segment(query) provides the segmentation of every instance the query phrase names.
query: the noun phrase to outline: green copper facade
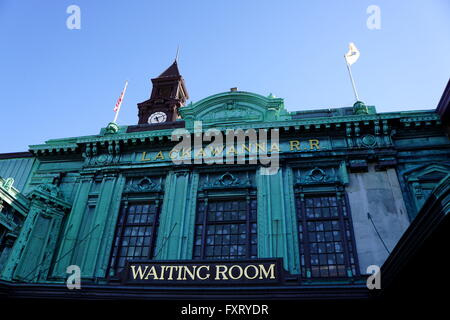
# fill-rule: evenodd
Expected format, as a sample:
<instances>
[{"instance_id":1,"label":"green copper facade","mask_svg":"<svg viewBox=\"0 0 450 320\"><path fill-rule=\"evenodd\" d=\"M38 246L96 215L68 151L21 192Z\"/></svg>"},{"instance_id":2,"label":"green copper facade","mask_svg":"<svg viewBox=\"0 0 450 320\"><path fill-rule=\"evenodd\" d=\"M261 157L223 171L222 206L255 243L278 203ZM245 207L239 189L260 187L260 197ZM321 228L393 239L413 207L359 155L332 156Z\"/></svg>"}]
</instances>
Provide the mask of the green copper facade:
<instances>
[{"instance_id":1,"label":"green copper facade","mask_svg":"<svg viewBox=\"0 0 450 320\"><path fill-rule=\"evenodd\" d=\"M275 129L279 136L279 144L261 146L270 154L279 153L279 171L270 175L261 174L262 167L259 163L241 165L225 164L185 163L177 164L173 161L196 156L197 150L171 152L176 143L171 141L172 128L153 129L134 131L125 126L103 128L98 135L50 140L43 144L30 146L31 155L21 165L26 172L6 170L6 162L18 160L0 160L0 197L2 205L0 216L2 235L0 275L2 280L16 282L62 283L67 279L66 267L76 265L81 268L83 281L105 284L114 273L110 265L121 209L136 201L150 201L160 210L153 255L155 260L190 260L194 256L198 207L216 199L244 199L257 202L257 258L282 258L285 270L309 279L312 271L302 268L301 244L297 208L310 195L333 194L343 203L351 226L348 241L354 242L356 253L356 267L345 271L349 280L358 273L365 274L368 265L382 264L392 249L435 187L450 171L450 142L439 117L433 110L408 112L376 113L375 108L358 102L353 107L293 112L287 112L282 99L245 92L236 91L218 94L180 108L181 119L177 121L194 136L195 121L201 121L203 131L213 128L225 133L227 129ZM255 156L247 144L247 149L237 145L230 155Z\"/></svg>"}]
</instances>

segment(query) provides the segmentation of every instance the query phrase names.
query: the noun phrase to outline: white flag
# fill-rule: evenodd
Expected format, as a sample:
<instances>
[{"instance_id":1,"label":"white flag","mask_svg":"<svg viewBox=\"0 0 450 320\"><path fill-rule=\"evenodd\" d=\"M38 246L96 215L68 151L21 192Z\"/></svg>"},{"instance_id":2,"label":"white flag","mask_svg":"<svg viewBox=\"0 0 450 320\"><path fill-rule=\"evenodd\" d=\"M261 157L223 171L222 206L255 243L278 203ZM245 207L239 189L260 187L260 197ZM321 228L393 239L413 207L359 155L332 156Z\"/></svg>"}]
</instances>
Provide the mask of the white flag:
<instances>
[{"instance_id":1,"label":"white flag","mask_svg":"<svg viewBox=\"0 0 450 320\"><path fill-rule=\"evenodd\" d=\"M355 63L358 59L360 55L359 51L354 44L355 43L350 43L349 46L349 51L345 54L345 58L348 64L351 65Z\"/></svg>"}]
</instances>

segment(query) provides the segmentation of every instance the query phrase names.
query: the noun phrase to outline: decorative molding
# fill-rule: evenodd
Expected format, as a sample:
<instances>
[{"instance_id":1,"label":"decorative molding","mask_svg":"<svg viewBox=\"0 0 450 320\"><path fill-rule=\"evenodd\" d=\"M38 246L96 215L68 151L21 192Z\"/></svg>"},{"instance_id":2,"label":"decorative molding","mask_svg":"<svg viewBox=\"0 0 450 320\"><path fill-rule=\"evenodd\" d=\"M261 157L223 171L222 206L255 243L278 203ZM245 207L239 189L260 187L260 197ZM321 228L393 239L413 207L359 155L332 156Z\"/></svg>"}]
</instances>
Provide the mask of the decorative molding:
<instances>
[{"instance_id":1,"label":"decorative molding","mask_svg":"<svg viewBox=\"0 0 450 320\"><path fill-rule=\"evenodd\" d=\"M11 189L14 183L14 178L10 177L6 179L0 184L0 185L5 191L9 192Z\"/></svg>"},{"instance_id":2,"label":"decorative molding","mask_svg":"<svg viewBox=\"0 0 450 320\"><path fill-rule=\"evenodd\" d=\"M7 228L10 231L17 231L18 227L17 223L14 222L14 216L16 211L13 207L7 206L5 206L4 200L0 198L0 224Z\"/></svg>"},{"instance_id":3,"label":"decorative molding","mask_svg":"<svg viewBox=\"0 0 450 320\"><path fill-rule=\"evenodd\" d=\"M57 213L66 213L70 211L72 205L66 201L63 194L60 190L59 187L54 184L47 183L45 184L40 184L26 196L34 203L33 200L36 200L43 205L41 206L47 207L49 206L55 209L52 213L56 212Z\"/></svg>"},{"instance_id":4,"label":"decorative molding","mask_svg":"<svg viewBox=\"0 0 450 320\"><path fill-rule=\"evenodd\" d=\"M247 179L241 179L238 177L234 175L229 172L227 172L223 174L218 178L214 179L211 181L207 181L203 184L202 189L217 189L238 188L248 188L252 187L252 184L250 180L246 178Z\"/></svg>"},{"instance_id":5,"label":"decorative molding","mask_svg":"<svg viewBox=\"0 0 450 320\"><path fill-rule=\"evenodd\" d=\"M331 182L330 179L330 178L325 172L325 171L317 167L313 168L306 177L304 181L304 183L322 183Z\"/></svg>"},{"instance_id":6,"label":"decorative molding","mask_svg":"<svg viewBox=\"0 0 450 320\"><path fill-rule=\"evenodd\" d=\"M182 117L186 122L186 127L191 127L194 121L204 121L211 124L235 123L237 121L249 123L254 122L263 121L286 120L290 118L289 114L284 108L284 104L283 99L272 97L274 96L265 97L254 93L238 91L234 91L217 94L206 98L196 103L180 108L180 113Z\"/></svg>"},{"instance_id":7,"label":"decorative molding","mask_svg":"<svg viewBox=\"0 0 450 320\"><path fill-rule=\"evenodd\" d=\"M321 169L323 168L315 167L312 169L299 169L296 180L295 185L302 185L323 184L327 184L339 182L340 180L334 171L338 169L332 167Z\"/></svg>"},{"instance_id":8,"label":"decorative molding","mask_svg":"<svg viewBox=\"0 0 450 320\"><path fill-rule=\"evenodd\" d=\"M363 159L353 159L348 161L349 165L349 168L351 172L367 172L368 170L368 164L367 160Z\"/></svg>"},{"instance_id":9,"label":"decorative molding","mask_svg":"<svg viewBox=\"0 0 450 320\"><path fill-rule=\"evenodd\" d=\"M324 185L328 186L344 186L348 184L349 180L346 166L345 161L341 161L336 163L324 163L319 166L300 167L292 169L293 178L295 182L294 184L296 187L307 186L311 186L313 189L316 186Z\"/></svg>"},{"instance_id":10,"label":"decorative molding","mask_svg":"<svg viewBox=\"0 0 450 320\"><path fill-rule=\"evenodd\" d=\"M162 188L160 184L154 183L149 177L145 177L137 181L133 181L126 185L124 192L128 193L133 192L161 192Z\"/></svg>"},{"instance_id":11,"label":"decorative molding","mask_svg":"<svg viewBox=\"0 0 450 320\"><path fill-rule=\"evenodd\" d=\"M439 115L431 111L403 112L397 112L378 114L347 115L332 117L304 118L291 119L291 115L284 109L283 100L278 98L267 98L256 94L244 92L236 92L232 93L223 93L206 98L196 103L180 108L180 112L189 119L184 126L191 129L193 120L202 120L202 115L209 117L207 110L211 111L218 107L222 108L229 101L235 101L238 107L243 106L256 111L260 110L265 116L262 121L247 121L244 116L238 126L244 130L252 128L270 129L281 128L288 130L302 131L309 132L318 128L328 130L332 128L338 129L347 127L347 136L350 140L353 135L358 133L354 129L356 123L362 123L366 126L374 125L374 134L384 139L387 145L392 145L390 134L395 134L395 128L389 129L398 121L406 127L411 124L416 125L432 126L441 125L441 121ZM104 134L105 128L102 129L102 134L66 139L60 139L50 140L44 144L30 146L30 152L36 156L48 156L60 154L74 154L86 149L91 145L107 146L114 143L126 146L127 145L146 144L172 137L172 129L126 133L126 127L120 127L116 134ZM215 126L218 130L225 131L236 122L234 118L233 122L218 122ZM88 158L90 153L85 153Z\"/></svg>"},{"instance_id":12,"label":"decorative molding","mask_svg":"<svg viewBox=\"0 0 450 320\"><path fill-rule=\"evenodd\" d=\"M419 181L421 177L434 172L438 172L443 174L443 176L447 175L450 171L450 165L449 165L445 163L433 163L429 164L421 165L417 167L404 172L404 175L408 182L410 182Z\"/></svg>"},{"instance_id":13,"label":"decorative molding","mask_svg":"<svg viewBox=\"0 0 450 320\"><path fill-rule=\"evenodd\" d=\"M112 122L110 123L109 123L105 130L105 134L115 134L119 131L119 127L116 123Z\"/></svg>"},{"instance_id":14,"label":"decorative molding","mask_svg":"<svg viewBox=\"0 0 450 320\"><path fill-rule=\"evenodd\" d=\"M366 134L361 137L361 142L364 147L368 148L372 148L376 147L377 143L376 137L371 134Z\"/></svg>"},{"instance_id":15,"label":"decorative molding","mask_svg":"<svg viewBox=\"0 0 450 320\"><path fill-rule=\"evenodd\" d=\"M416 210L419 211L424 204L427 199L430 190L430 186L436 186L448 176L450 172L450 165L443 163L433 163L429 164L425 164L409 170L403 173L406 181L409 186L416 206Z\"/></svg>"}]
</instances>

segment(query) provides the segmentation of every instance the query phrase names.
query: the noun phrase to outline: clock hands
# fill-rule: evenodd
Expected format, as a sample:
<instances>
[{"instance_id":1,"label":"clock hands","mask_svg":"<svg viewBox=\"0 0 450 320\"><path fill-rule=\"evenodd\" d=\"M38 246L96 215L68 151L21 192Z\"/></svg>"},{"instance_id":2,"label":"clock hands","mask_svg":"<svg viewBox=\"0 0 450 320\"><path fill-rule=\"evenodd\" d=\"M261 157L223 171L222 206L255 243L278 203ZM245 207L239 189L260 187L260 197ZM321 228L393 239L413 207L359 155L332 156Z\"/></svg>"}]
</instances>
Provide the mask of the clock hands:
<instances>
[{"instance_id":1,"label":"clock hands","mask_svg":"<svg viewBox=\"0 0 450 320\"><path fill-rule=\"evenodd\" d=\"M162 114L158 112L150 116L149 122L154 123L161 123L166 121L166 116L163 112Z\"/></svg>"}]
</instances>

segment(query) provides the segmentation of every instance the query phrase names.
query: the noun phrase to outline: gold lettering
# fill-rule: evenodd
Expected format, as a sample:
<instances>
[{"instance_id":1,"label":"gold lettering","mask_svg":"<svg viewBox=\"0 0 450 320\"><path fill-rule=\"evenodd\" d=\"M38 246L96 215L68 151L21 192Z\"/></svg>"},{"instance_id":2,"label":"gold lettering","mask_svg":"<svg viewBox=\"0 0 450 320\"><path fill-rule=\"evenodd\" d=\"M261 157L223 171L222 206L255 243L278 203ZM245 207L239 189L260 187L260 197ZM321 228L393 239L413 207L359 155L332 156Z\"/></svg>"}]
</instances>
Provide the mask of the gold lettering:
<instances>
[{"instance_id":1,"label":"gold lettering","mask_svg":"<svg viewBox=\"0 0 450 320\"><path fill-rule=\"evenodd\" d=\"M184 158L185 157L190 158L191 148L186 149L185 151L184 147L182 151L182 156L180 157Z\"/></svg>"},{"instance_id":2,"label":"gold lettering","mask_svg":"<svg viewBox=\"0 0 450 320\"><path fill-rule=\"evenodd\" d=\"M156 159L165 160L164 156L162 152L163 151L159 151L153 160L158 160Z\"/></svg>"},{"instance_id":3,"label":"gold lettering","mask_svg":"<svg viewBox=\"0 0 450 320\"><path fill-rule=\"evenodd\" d=\"M164 280L164 274L166 266L161 266L161 271L160 275L159 280Z\"/></svg>"},{"instance_id":4,"label":"gold lettering","mask_svg":"<svg viewBox=\"0 0 450 320\"><path fill-rule=\"evenodd\" d=\"M140 161L151 161L151 160L150 158L146 158L147 153L146 152L142 152L142 155Z\"/></svg>"},{"instance_id":5,"label":"gold lettering","mask_svg":"<svg viewBox=\"0 0 450 320\"><path fill-rule=\"evenodd\" d=\"M300 141L296 140L291 140L290 143L290 151L293 151L294 149L294 147L297 151L300 150Z\"/></svg>"},{"instance_id":6,"label":"gold lettering","mask_svg":"<svg viewBox=\"0 0 450 320\"><path fill-rule=\"evenodd\" d=\"M210 274L208 273L203 277L201 277L200 269L201 270L203 268L207 268L205 269L209 271L210 267L209 265L207 266L203 265L205 266L199 266L199 268L197 270L196 274L197 278L201 280L205 280L209 278L210 276Z\"/></svg>"},{"instance_id":7,"label":"gold lettering","mask_svg":"<svg viewBox=\"0 0 450 320\"><path fill-rule=\"evenodd\" d=\"M237 151L235 150L234 146L230 146L230 148L227 148L227 155L231 153L235 153L233 154L237 155Z\"/></svg>"},{"instance_id":8,"label":"gold lettering","mask_svg":"<svg viewBox=\"0 0 450 320\"><path fill-rule=\"evenodd\" d=\"M310 148L312 151L314 147L315 148L317 149L315 150L319 150L320 149L319 144L319 140L315 139L311 139L309 140Z\"/></svg>"},{"instance_id":9,"label":"gold lettering","mask_svg":"<svg viewBox=\"0 0 450 320\"><path fill-rule=\"evenodd\" d=\"M268 278L270 273L270 279L275 279L275 264L271 264L268 270L266 270L264 265L262 264L259 265L260 274L259 279L263 279L263 274L265 278Z\"/></svg>"},{"instance_id":10,"label":"gold lettering","mask_svg":"<svg viewBox=\"0 0 450 320\"><path fill-rule=\"evenodd\" d=\"M183 266L178 266L178 275L177 280L183 280L181 276L181 271L183 270Z\"/></svg>"},{"instance_id":11,"label":"gold lettering","mask_svg":"<svg viewBox=\"0 0 450 320\"><path fill-rule=\"evenodd\" d=\"M280 152L280 148L278 143L272 143L271 147L270 152L274 152L272 151L276 150L276 152Z\"/></svg>"},{"instance_id":12,"label":"gold lettering","mask_svg":"<svg viewBox=\"0 0 450 320\"><path fill-rule=\"evenodd\" d=\"M174 149L170 151L169 154L169 158L171 159L175 159L177 158L179 154L179 150ZM172 154L175 153L175 155Z\"/></svg>"},{"instance_id":13,"label":"gold lettering","mask_svg":"<svg viewBox=\"0 0 450 320\"><path fill-rule=\"evenodd\" d=\"M148 280L149 276L152 276L154 280L159 280L159 278L158 278L155 266L153 266L149 269L151 270L148 272L146 277L144 278L147 280Z\"/></svg>"},{"instance_id":14,"label":"gold lettering","mask_svg":"<svg viewBox=\"0 0 450 320\"><path fill-rule=\"evenodd\" d=\"M186 275L186 273L190 276L191 280L195 280L195 273L197 266L193 266L193 271L191 272L189 268L187 266L183 266L184 268L184 275L183 280L187 280Z\"/></svg>"},{"instance_id":15,"label":"gold lettering","mask_svg":"<svg viewBox=\"0 0 450 320\"><path fill-rule=\"evenodd\" d=\"M243 268L238 265L233 265L229 270L229 272L228 272L231 279L236 280L241 278L243 274ZM236 278L233 274L233 271L236 267L239 271L239 274Z\"/></svg>"},{"instance_id":16,"label":"gold lettering","mask_svg":"<svg viewBox=\"0 0 450 320\"><path fill-rule=\"evenodd\" d=\"M210 146L211 153L214 157L217 154L223 153L224 146L223 145L220 147L214 148Z\"/></svg>"},{"instance_id":17,"label":"gold lettering","mask_svg":"<svg viewBox=\"0 0 450 320\"><path fill-rule=\"evenodd\" d=\"M175 267L176 269L176 266L166 266L165 268L169 270L169 278L168 276L167 280L173 280L173 272Z\"/></svg>"},{"instance_id":18,"label":"gold lettering","mask_svg":"<svg viewBox=\"0 0 450 320\"><path fill-rule=\"evenodd\" d=\"M255 146L255 151L259 151L257 150L259 149L264 152L266 152L266 144L264 143L260 144L256 143Z\"/></svg>"},{"instance_id":19,"label":"gold lettering","mask_svg":"<svg viewBox=\"0 0 450 320\"><path fill-rule=\"evenodd\" d=\"M247 279L252 280L258 277L259 272L258 268L254 265L249 265L244 268L244 274ZM252 277L250 277L249 273L248 275L248 270L250 267L254 269L254 271L255 275Z\"/></svg>"},{"instance_id":20,"label":"gold lettering","mask_svg":"<svg viewBox=\"0 0 450 320\"><path fill-rule=\"evenodd\" d=\"M143 271L141 266L138 266L137 271L135 269L135 265L133 265L131 266L133 277L133 279L136 279L139 274L139 279L140 277L141 281L145 273L148 268L148 266L147 265Z\"/></svg>"},{"instance_id":21,"label":"gold lettering","mask_svg":"<svg viewBox=\"0 0 450 320\"><path fill-rule=\"evenodd\" d=\"M196 157L199 157L201 155L203 157L207 156L206 155L206 154L203 148L202 147L196 155Z\"/></svg>"},{"instance_id":22,"label":"gold lettering","mask_svg":"<svg viewBox=\"0 0 450 320\"><path fill-rule=\"evenodd\" d=\"M226 265L216 265L216 275L215 280L221 280L219 276L220 275L222 275L222 280L228 280L228 278L225 273L227 270L227 269ZM223 270L219 270L222 269L223 267Z\"/></svg>"},{"instance_id":23,"label":"gold lettering","mask_svg":"<svg viewBox=\"0 0 450 320\"><path fill-rule=\"evenodd\" d=\"M243 154L245 149L248 153L252 152L250 151L251 145L250 143L249 146L246 146L245 144L243 144L241 145L242 151Z\"/></svg>"}]
</instances>

